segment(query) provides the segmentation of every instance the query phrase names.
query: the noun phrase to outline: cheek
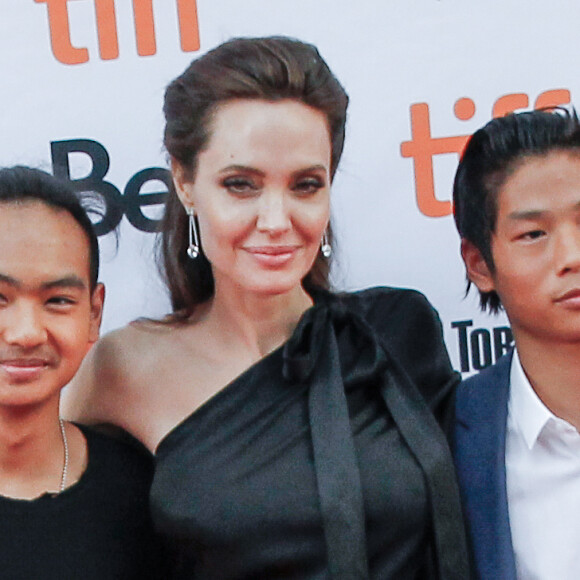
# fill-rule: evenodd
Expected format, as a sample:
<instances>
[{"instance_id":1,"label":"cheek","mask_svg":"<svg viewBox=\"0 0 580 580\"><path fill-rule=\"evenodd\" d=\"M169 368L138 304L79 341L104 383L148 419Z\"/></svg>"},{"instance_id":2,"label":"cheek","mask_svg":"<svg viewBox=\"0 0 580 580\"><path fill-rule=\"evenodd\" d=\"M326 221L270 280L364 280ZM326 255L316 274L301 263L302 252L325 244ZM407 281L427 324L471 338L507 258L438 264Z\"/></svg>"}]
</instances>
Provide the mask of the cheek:
<instances>
[{"instance_id":1,"label":"cheek","mask_svg":"<svg viewBox=\"0 0 580 580\"><path fill-rule=\"evenodd\" d=\"M83 359L89 351L91 344L88 339L88 332L86 327L81 328L77 327L75 339L71 339L70 335L62 339L59 350L60 360L60 370L63 374L61 379L68 383L76 373L81 364Z\"/></svg>"},{"instance_id":2,"label":"cheek","mask_svg":"<svg viewBox=\"0 0 580 580\"><path fill-rule=\"evenodd\" d=\"M240 218L231 220L227 219L211 220L199 219L199 234L201 246L206 257L215 268L220 264L225 267L230 262L235 259L236 248L242 245L251 233L253 229L248 220Z\"/></svg>"},{"instance_id":3,"label":"cheek","mask_svg":"<svg viewBox=\"0 0 580 580\"><path fill-rule=\"evenodd\" d=\"M329 216L327 215L322 217L312 224L311 228L311 232L312 240L317 246L321 244L322 238L328 227L329 220Z\"/></svg>"},{"instance_id":4,"label":"cheek","mask_svg":"<svg viewBox=\"0 0 580 580\"><path fill-rule=\"evenodd\" d=\"M550 261L541 256L528 254L524 254L517 256L517 258L505 263L503 270L504 278L510 281L512 285L530 290L532 286L536 286L544 280L550 267Z\"/></svg>"},{"instance_id":5,"label":"cheek","mask_svg":"<svg viewBox=\"0 0 580 580\"><path fill-rule=\"evenodd\" d=\"M328 224L328 220L319 220L317 223L313 224L310 230L310 234L312 239L313 244L317 245L317 246L321 244L323 235L326 230Z\"/></svg>"},{"instance_id":6,"label":"cheek","mask_svg":"<svg viewBox=\"0 0 580 580\"><path fill-rule=\"evenodd\" d=\"M498 272L496 276L496 290L501 297L504 305L508 311L515 312L529 308L533 305L543 300L544 293L542 289L544 278L538 271L522 271L515 268L509 271Z\"/></svg>"},{"instance_id":7,"label":"cheek","mask_svg":"<svg viewBox=\"0 0 580 580\"><path fill-rule=\"evenodd\" d=\"M89 342L89 338L90 330L88 314L87 313L86 323L85 321L64 325L58 331L61 338L61 343L66 351L71 360L83 357L87 349Z\"/></svg>"},{"instance_id":8,"label":"cheek","mask_svg":"<svg viewBox=\"0 0 580 580\"><path fill-rule=\"evenodd\" d=\"M245 215L249 212L237 211L227 211L212 210L205 212L199 211L198 218L199 233L201 237L201 243L206 245L211 244L228 242L241 236L250 227L252 222L251 215Z\"/></svg>"},{"instance_id":9,"label":"cheek","mask_svg":"<svg viewBox=\"0 0 580 580\"><path fill-rule=\"evenodd\" d=\"M319 241L328 225L330 214L328 203L320 203L322 204L306 208L302 208L302 211L296 212L294 223L296 228L301 230L305 235Z\"/></svg>"}]
</instances>

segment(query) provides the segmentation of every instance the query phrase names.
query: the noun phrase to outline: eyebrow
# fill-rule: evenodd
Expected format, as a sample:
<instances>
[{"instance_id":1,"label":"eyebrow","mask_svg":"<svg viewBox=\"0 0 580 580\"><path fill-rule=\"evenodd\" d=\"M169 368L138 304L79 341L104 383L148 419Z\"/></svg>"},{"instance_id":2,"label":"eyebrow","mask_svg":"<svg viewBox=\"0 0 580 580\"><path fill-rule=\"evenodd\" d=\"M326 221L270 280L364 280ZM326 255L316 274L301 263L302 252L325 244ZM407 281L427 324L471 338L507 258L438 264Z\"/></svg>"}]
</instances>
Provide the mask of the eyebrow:
<instances>
[{"instance_id":1,"label":"eyebrow","mask_svg":"<svg viewBox=\"0 0 580 580\"><path fill-rule=\"evenodd\" d=\"M82 279L75 275L71 275L55 280L41 284L44 289L64 288L74 288L84 290L87 286Z\"/></svg>"},{"instance_id":2,"label":"eyebrow","mask_svg":"<svg viewBox=\"0 0 580 580\"><path fill-rule=\"evenodd\" d=\"M223 168L218 172L221 174L228 173L232 171L237 171L254 174L260 176L265 176L264 172L256 168L249 166L237 164L233 164ZM300 169L292 173L293 176L299 174L306 173L314 171L323 171L327 172L328 168L322 164L317 164L311 166Z\"/></svg>"},{"instance_id":3,"label":"eyebrow","mask_svg":"<svg viewBox=\"0 0 580 580\"><path fill-rule=\"evenodd\" d=\"M551 212L544 210L527 210L525 211L515 211L508 214L508 218L512 220L531 220L538 219Z\"/></svg>"},{"instance_id":4,"label":"eyebrow","mask_svg":"<svg viewBox=\"0 0 580 580\"><path fill-rule=\"evenodd\" d=\"M507 217L514 220L534 220L539 219L549 214L554 213L550 210L532 209L533 210L515 211L510 213ZM580 200L571 207L572 210L580 210Z\"/></svg>"},{"instance_id":5,"label":"eyebrow","mask_svg":"<svg viewBox=\"0 0 580 580\"><path fill-rule=\"evenodd\" d=\"M87 286L85 282L79 277L75 275L70 275L57 279L48 281L41 284L41 288L44 290L49 290L57 288L74 288L84 290ZM4 283L17 288L22 288L22 283L18 280L10 276L0 273L0 283Z\"/></svg>"}]
</instances>

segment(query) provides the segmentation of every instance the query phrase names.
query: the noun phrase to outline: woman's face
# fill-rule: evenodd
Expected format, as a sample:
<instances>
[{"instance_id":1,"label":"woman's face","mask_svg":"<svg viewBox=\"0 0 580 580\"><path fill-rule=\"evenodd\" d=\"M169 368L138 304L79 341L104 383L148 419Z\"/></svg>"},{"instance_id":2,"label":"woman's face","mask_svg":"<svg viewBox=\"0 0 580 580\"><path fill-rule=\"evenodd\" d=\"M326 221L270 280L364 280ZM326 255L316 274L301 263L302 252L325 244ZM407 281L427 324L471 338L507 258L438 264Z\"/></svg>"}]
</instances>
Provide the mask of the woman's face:
<instances>
[{"instance_id":1,"label":"woman's face","mask_svg":"<svg viewBox=\"0 0 580 580\"><path fill-rule=\"evenodd\" d=\"M329 220L330 171L331 147L327 121L324 114L298 101L288 100L274 102L258 100L234 100L220 105L211 121L211 134L207 147L198 156L194 182L187 182L180 167L173 166L177 192L185 206L193 206L198 218L201 245L212 266L217 292L226 287L264 294L281 294L296 288L311 268L319 250L321 239Z\"/></svg>"}]
</instances>

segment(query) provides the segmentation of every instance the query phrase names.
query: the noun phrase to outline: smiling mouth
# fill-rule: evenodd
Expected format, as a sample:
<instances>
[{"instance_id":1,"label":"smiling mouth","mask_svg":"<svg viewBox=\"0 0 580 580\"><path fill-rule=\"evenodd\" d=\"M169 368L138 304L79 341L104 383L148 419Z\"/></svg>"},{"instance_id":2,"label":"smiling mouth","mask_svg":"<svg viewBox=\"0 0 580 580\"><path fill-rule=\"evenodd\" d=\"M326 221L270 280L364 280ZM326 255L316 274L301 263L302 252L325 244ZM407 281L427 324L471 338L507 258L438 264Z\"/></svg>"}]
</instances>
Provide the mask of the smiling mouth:
<instances>
[{"instance_id":1,"label":"smiling mouth","mask_svg":"<svg viewBox=\"0 0 580 580\"><path fill-rule=\"evenodd\" d=\"M573 289L563 294L557 298L555 302L569 306L572 306L576 308L580 308L580 289Z\"/></svg>"},{"instance_id":2,"label":"smiling mouth","mask_svg":"<svg viewBox=\"0 0 580 580\"><path fill-rule=\"evenodd\" d=\"M0 368L13 382L26 382L34 380L40 376L45 369L49 368L49 362L41 359L7 359L5 360L0 360Z\"/></svg>"},{"instance_id":3,"label":"smiling mouth","mask_svg":"<svg viewBox=\"0 0 580 580\"><path fill-rule=\"evenodd\" d=\"M295 246L267 246L261 247L257 246L255 247L245 248L248 252L256 254L274 255L279 255L286 254L294 252L298 248Z\"/></svg>"},{"instance_id":4,"label":"smiling mouth","mask_svg":"<svg viewBox=\"0 0 580 580\"><path fill-rule=\"evenodd\" d=\"M267 246L260 247L259 246L246 248L244 249L251 255L262 265L268 267L282 267L292 260L298 248L297 246Z\"/></svg>"}]
</instances>

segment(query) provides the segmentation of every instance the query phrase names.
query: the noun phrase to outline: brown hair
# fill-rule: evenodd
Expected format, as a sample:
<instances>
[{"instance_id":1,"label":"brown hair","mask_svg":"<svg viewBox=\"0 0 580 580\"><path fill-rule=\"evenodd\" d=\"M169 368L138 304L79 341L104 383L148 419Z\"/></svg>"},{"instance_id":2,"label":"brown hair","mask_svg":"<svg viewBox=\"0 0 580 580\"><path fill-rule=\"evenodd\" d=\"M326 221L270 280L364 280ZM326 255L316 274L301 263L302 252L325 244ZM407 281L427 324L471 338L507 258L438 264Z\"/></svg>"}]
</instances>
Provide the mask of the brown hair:
<instances>
[{"instance_id":1,"label":"brown hair","mask_svg":"<svg viewBox=\"0 0 580 580\"><path fill-rule=\"evenodd\" d=\"M164 141L167 151L186 173L187 179L194 180L198 155L207 146L211 131L211 118L220 104L233 99L260 99L268 101L295 99L323 113L327 118L331 141L331 176L334 177L343 149L348 96L314 46L297 40L284 37L240 38L228 41L192 62L182 75L169 84L165 94L164 111L166 122ZM160 269L170 292L173 314L172 320L182 320L190 316L197 305L206 301L214 295L214 282L211 266L202 250L196 260L191 260L186 253L188 243L187 216L172 186L167 198L164 217L161 222ZM320 255L302 282L307 291L317 287L328 288L329 261Z\"/></svg>"}]
</instances>

